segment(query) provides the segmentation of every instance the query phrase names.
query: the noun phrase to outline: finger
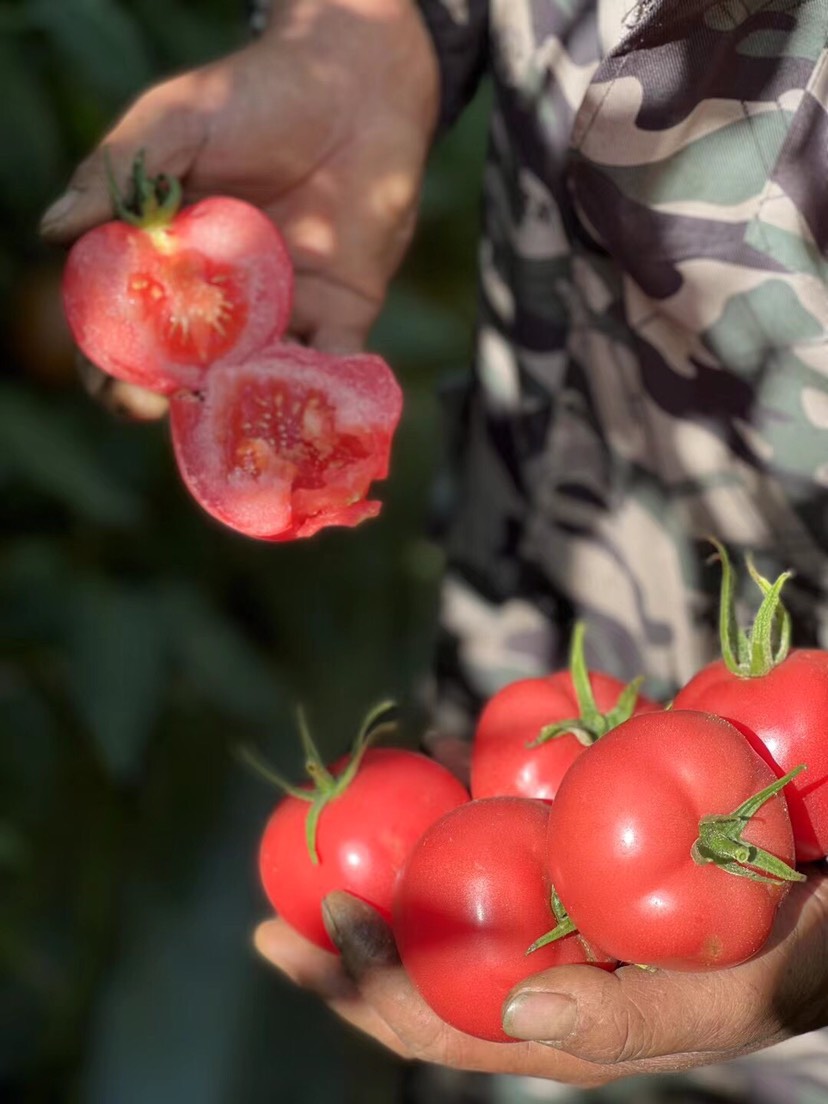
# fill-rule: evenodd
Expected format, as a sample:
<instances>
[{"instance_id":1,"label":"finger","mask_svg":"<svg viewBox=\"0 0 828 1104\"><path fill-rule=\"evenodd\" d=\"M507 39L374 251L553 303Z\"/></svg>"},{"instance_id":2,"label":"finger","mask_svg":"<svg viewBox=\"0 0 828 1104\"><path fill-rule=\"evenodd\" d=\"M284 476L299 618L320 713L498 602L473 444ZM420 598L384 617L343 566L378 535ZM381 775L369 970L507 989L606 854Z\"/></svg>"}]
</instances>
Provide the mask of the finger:
<instances>
[{"instance_id":1,"label":"finger","mask_svg":"<svg viewBox=\"0 0 828 1104\"><path fill-rule=\"evenodd\" d=\"M203 114L190 105L199 104L198 91L199 73L193 72L156 86L143 95L126 113L92 153L77 167L64 192L43 215L40 226L41 237L54 244L69 244L87 230L114 217L107 162L111 167L113 178L120 189L126 188L134 159L139 151L144 150L147 174L151 176L161 171L180 177L185 176L205 139L206 127Z\"/></svg>"},{"instance_id":2,"label":"finger","mask_svg":"<svg viewBox=\"0 0 828 1104\"><path fill-rule=\"evenodd\" d=\"M825 929L828 895L824 886L797 887L779 916L777 936L767 951L737 967L700 973L683 973L624 966L613 974L591 967L560 967L528 980L515 990L505 1009L504 1028L517 1039L541 1041L593 1063L610 1064L647 1060L672 1055L707 1053L711 1060L734 1057L772 1044L798 1031L828 1023L828 1003L824 995L828 964L828 940ZM808 1022L803 1021L803 1008L808 1009Z\"/></svg>"},{"instance_id":3,"label":"finger","mask_svg":"<svg viewBox=\"0 0 828 1104\"><path fill-rule=\"evenodd\" d=\"M81 353L76 353L76 367L84 388L91 397L112 414L132 421L151 421L160 419L167 413L168 401L164 396L129 383L115 379L104 372L91 362Z\"/></svg>"},{"instance_id":4,"label":"finger","mask_svg":"<svg viewBox=\"0 0 828 1104\"><path fill-rule=\"evenodd\" d=\"M407 1057L408 1053L400 1039L364 1000L358 989L346 974L339 956L331 954L311 944L279 918L261 923L254 933L254 946L263 957L295 984L318 996L342 1019L361 1032L370 1036L401 1057Z\"/></svg>"}]
</instances>

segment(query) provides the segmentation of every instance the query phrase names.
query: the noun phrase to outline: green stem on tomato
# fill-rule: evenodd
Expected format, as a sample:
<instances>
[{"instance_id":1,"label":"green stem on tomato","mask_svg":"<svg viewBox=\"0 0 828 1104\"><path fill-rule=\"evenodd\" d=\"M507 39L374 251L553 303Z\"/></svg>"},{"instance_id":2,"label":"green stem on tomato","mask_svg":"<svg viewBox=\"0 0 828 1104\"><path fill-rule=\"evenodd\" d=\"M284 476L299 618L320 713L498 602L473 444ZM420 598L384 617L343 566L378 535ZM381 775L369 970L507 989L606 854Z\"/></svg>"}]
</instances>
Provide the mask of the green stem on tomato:
<instances>
[{"instance_id":1,"label":"green stem on tomato","mask_svg":"<svg viewBox=\"0 0 828 1104\"><path fill-rule=\"evenodd\" d=\"M553 886L550 896L550 907L556 922L556 926L536 940L526 951L526 955L532 954L539 949L574 933L578 930L566 911L556 891Z\"/></svg>"},{"instance_id":2,"label":"green stem on tomato","mask_svg":"<svg viewBox=\"0 0 828 1104\"><path fill-rule=\"evenodd\" d=\"M713 863L727 873L757 881L773 884L806 880L805 876L772 854L743 839L742 833L761 806L780 791L806 768L803 763L751 797L730 814L705 816L699 821L699 835L691 849L691 857L699 865Z\"/></svg>"},{"instance_id":3,"label":"green stem on tomato","mask_svg":"<svg viewBox=\"0 0 828 1104\"><path fill-rule=\"evenodd\" d=\"M104 149L104 158L110 195L116 217L132 226L149 231L162 229L170 223L180 209L182 198L181 183L174 177L164 173L149 178L145 165L145 150L140 150L134 159L130 179L131 193L125 198L117 182L107 149Z\"/></svg>"},{"instance_id":4,"label":"green stem on tomato","mask_svg":"<svg viewBox=\"0 0 828 1104\"><path fill-rule=\"evenodd\" d=\"M584 747L589 747L608 732L630 718L634 711L643 678L635 678L622 690L614 707L606 713L602 713L596 702L584 653L585 624L579 620L574 625L570 647L569 671L575 693L579 713L576 717L544 726L537 737L526 743L529 749L537 747L551 740L571 733Z\"/></svg>"},{"instance_id":5,"label":"green stem on tomato","mask_svg":"<svg viewBox=\"0 0 828 1104\"><path fill-rule=\"evenodd\" d=\"M734 573L726 548L712 536L710 540L716 549L722 568L719 615L719 629L722 658L728 670L735 675L746 678L763 677L788 656L791 645L791 622L789 614L781 600L782 589L793 573L785 571L772 583L758 572L749 556L746 560L749 573L764 595L749 632L738 626L735 612Z\"/></svg>"},{"instance_id":6,"label":"green stem on tomato","mask_svg":"<svg viewBox=\"0 0 828 1104\"><path fill-rule=\"evenodd\" d=\"M272 769L254 749L246 745L238 749L238 755L261 776L275 785L287 795L309 803L310 807L305 822L305 837L310 859L315 866L319 863L317 841L319 820L326 806L348 788L358 771L365 753L380 733L394 727L394 720L387 717L389 713L396 710L395 702L385 701L373 708L363 721L345 767L338 775L332 774L325 765L311 734L304 710L300 705L297 710L298 725L305 758L305 771L313 785L302 787L293 785Z\"/></svg>"}]
</instances>

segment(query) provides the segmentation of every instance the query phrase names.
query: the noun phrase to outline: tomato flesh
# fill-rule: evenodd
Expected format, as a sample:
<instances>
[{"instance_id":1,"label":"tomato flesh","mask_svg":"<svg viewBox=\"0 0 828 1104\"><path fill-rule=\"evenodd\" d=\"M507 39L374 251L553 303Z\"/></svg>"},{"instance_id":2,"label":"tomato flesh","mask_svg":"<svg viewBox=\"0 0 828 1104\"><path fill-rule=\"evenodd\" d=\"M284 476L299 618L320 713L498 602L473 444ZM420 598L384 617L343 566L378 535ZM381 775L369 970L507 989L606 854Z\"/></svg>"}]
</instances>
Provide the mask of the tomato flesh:
<instances>
[{"instance_id":1,"label":"tomato flesh","mask_svg":"<svg viewBox=\"0 0 828 1104\"><path fill-rule=\"evenodd\" d=\"M501 1020L504 1002L513 987L531 975L558 965L593 963L610 969L614 963L574 934L527 955L527 949L554 924L546 866L547 804L514 796L473 800L448 813L428 829L412 851L400 877L393 905L393 930L403 965L426 1003L449 1025L476 1037L499 1042L515 1042L503 1030Z\"/></svg>"},{"instance_id":2,"label":"tomato flesh","mask_svg":"<svg viewBox=\"0 0 828 1104\"><path fill-rule=\"evenodd\" d=\"M738 728L780 777L804 762L807 769L786 786L785 792L793 827L798 863L818 861L828 855L828 741L824 732L828 715L828 652L818 649L795 649L778 665L762 676L742 677L731 673L721 659L710 664L690 680L678 693L674 702L675 708L707 710L723 716Z\"/></svg>"},{"instance_id":3,"label":"tomato flesh","mask_svg":"<svg viewBox=\"0 0 828 1104\"><path fill-rule=\"evenodd\" d=\"M701 712L673 709L635 716L607 734L570 767L550 808L548 835L550 877L565 908L580 933L621 961L678 970L701 970L738 964L758 952L769 936L778 905L787 893L788 884L758 882L726 872L714 864L697 865L690 854L703 816L728 813L773 782L776 775L733 725L720 717ZM785 798L779 793L767 801L743 831L744 839L792 865L794 857L793 838Z\"/></svg>"},{"instance_id":4,"label":"tomato flesh","mask_svg":"<svg viewBox=\"0 0 828 1104\"><path fill-rule=\"evenodd\" d=\"M240 532L262 539L283 540L307 537L330 525L352 526L379 513L381 503L365 499L373 481L387 476L393 435L402 410L402 393L389 367L377 356L339 358L295 346L277 344L244 364L211 369L200 393L181 392L171 398L170 413L174 450L183 479L195 498L211 515Z\"/></svg>"},{"instance_id":5,"label":"tomato flesh","mask_svg":"<svg viewBox=\"0 0 828 1104\"><path fill-rule=\"evenodd\" d=\"M114 220L88 231L69 251L62 282L64 310L76 343L89 360L114 377L165 394L197 386L211 364L240 363L286 330L292 305L293 279L291 261L277 228L258 208L230 197L211 197L179 211L166 226L145 229Z\"/></svg>"},{"instance_id":6,"label":"tomato flesh","mask_svg":"<svg viewBox=\"0 0 828 1104\"><path fill-rule=\"evenodd\" d=\"M272 906L292 927L321 948L335 950L322 921L321 902L333 890L346 890L368 903L390 921L393 894L399 873L414 844L431 824L453 808L468 801L467 789L445 768L422 754L404 749L378 748L367 751L355 776L344 792L326 805L319 818L317 836L318 864L312 863L305 836L309 804L294 796L285 797L276 807L263 834L258 858L262 886ZM344 767L344 760L330 768L336 776Z\"/></svg>"}]
</instances>

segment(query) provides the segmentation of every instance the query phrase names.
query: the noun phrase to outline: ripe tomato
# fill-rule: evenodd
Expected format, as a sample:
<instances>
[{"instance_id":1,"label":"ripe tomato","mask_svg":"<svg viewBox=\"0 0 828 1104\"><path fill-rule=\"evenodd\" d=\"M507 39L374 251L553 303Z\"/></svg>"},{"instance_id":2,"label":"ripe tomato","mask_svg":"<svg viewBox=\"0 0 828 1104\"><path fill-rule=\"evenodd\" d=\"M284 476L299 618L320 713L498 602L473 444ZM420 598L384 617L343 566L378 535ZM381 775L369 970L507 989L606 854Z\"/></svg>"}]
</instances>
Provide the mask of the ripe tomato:
<instances>
[{"instance_id":1,"label":"ripe tomato","mask_svg":"<svg viewBox=\"0 0 828 1104\"><path fill-rule=\"evenodd\" d=\"M113 220L88 231L72 247L64 269L63 298L65 314L77 345L94 364L113 376L164 394L198 385L207 365L238 363L286 330L292 304L293 282L291 262L279 232L258 208L230 197L211 197L162 218L136 216L134 223Z\"/></svg>"},{"instance_id":2,"label":"ripe tomato","mask_svg":"<svg viewBox=\"0 0 828 1104\"><path fill-rule=\"evenodd\" d=\"M511 989L528 976L556 965L593 962L610 968L607 957L587 946L576 933L527 956L529 945L555 921L550 903L551 889L545 870L548 807L544 802L510 796L470 801L445 815L428 829L413 850L400 877L393 905L393 930L403 965L425 1001L446 1022L470 1035L494 1041L514 1042L501 1028L502 1007Z\"/></svg>"},{"instance_id":3,"label":"ripe tomato","mask_svg":"<svg viewBox=\"0 0 828 1104\"><path fill-rule=\"evenodd\" d=\"M467 790L447 769L422 754L404 749L378 748L365 751L354 774L342 792L331 797L320 811L315 836L316 863L308 846L308 820L313 806L296 796L286 796L278 804L267 825L260 845L259 867L262 886L273 908L295 929L319 947L335 950L322 923L321 900L333 890L346 890L370 904L390 921L393 892L398 874L416 841L433 822L455 806L468 801ZM340 760L329 769L335 779L345 771L350 760Z\"/></svg>"},{"instance_id":4,"label":"ripe tomato","mask_svg":"<svg viewBox=\"0 0 828 1104\"><path fill-rule=\"evenodd\" d=\"M365 355L340 358L292 345L275 344L240 365L212 367L198 392L180 392L171 398L170 413L173 444L182 478L194 497L207 512L230 527L250 536L277 541L311 536L327 525L352 526L379 513L382 504L365 499L372 481L387 476L392 438L402 410L402 393L390 369L380 357Z\"/></svg>"},{"instance_id":5,"label":"ripe tomato","mask_svg":"<svg viewBox=\"0 0 828 1104\"><path fill-rule=\"evenodd\" d=\"M723 660L714 661L697 674L678 693L674 702L675 708L704 710L721 715L738 728L780 777L803 762L808 769L786 787L785 794L792 823L798 863L818 861L828 854L828 741L825 736L825 719L828 714L828 652L817 649L795 649L784 660L759 677L741 676L730 671Z\"/></svg>"},{"instance_id":6,"label":"ripe tomato","mask_svg":"<svg viewBox=\"0 0 828 1104\"><path fill-rule=\"evenodd\" d=\"M605 736L570 768L549 811L548 864L550 878L571 920L582 935L622 961L680 970L695 970L734 965L757 953L769 936L778 905L788 890L789 880L802 878L784 866L779 878L762 881L739 875L693 853L703 818L731 815L746 801L779 779L734 726L721 718L701 712L668 710L635 716ZM784 797L778 792L763 802L757 816L725 825L732 840L740 833L747 846L719 844L742 859L729 864L742 875L756 874L763 858L757 848L788 865L794 858L792 831Z\"/></svg>"},{"instance_id":7,"label":"ripe tomato","mask_svg":"<svg viewBox=\"0 0 828 1104\"><path fill-rule=\"evenodd\" d=\"M642 695L616 720L611 717L627 688L621 681L600 672L585 673L590 692L592 716L587 718L583 696L576 689L577 680L572 670L562 670L545 677L521 679L507 685L490 698L479 717L472 746L470 787L473 798L510 795L552 800L568 768L602 733L590 730L590 720L607 721L605 731L634 713L654 711L662 707ZM543 729L571 721L560 735L537 744Z\"/></svg>"}]
</instances>

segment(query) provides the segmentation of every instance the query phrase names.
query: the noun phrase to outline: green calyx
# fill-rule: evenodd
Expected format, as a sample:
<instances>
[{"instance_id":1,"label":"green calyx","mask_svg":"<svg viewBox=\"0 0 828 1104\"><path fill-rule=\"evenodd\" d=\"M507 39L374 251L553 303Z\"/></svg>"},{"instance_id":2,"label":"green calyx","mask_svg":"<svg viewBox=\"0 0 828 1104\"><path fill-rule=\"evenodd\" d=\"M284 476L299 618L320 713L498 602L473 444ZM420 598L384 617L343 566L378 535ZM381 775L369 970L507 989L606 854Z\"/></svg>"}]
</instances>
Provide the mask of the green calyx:
<instances>
[{"instance_id":1,"label":"green calyx","mask_svg":"<svg viewBox=\"0 0 828 1104\"><path fill-rule=\"evenodd\" d=\"M524 954L528 955L538 950L571 934L577 933L577 929L567 913L555 889L552 888L550 898L550 907L556 921L556 926L551 930L543 935L530 946Z\"/></svg>"},{"instance_id":2,"label":"green calyx","mask_svg":"<svg viewBox=\"0 0 828 1104\"><path fill-rule=\"evenodd\" d=\"M140 229L149 230L163 229L170 223L180 209L182 198L182 191L179 180L164 173L152 178L147 175L145 164L145 153L141 149L134 159L130 179L130 192L125 198L118 185L108 154L104 151L109 190L115 215L121 220Z\"/></svg>"},{"instance_id":3,"label":"green calyx","mask_svg":"<svg viewBox=\"0 0 828 1104\"><path fill-rule=\"evenodd\" d=\"M605 714L599 710L593 693L584 653L585 625L579 621L574 625L570 649L569 670L575 692L579 713L577 717L542 727L539 735L527 743L528 748L538 747L550 740L572 733L584 747L589 747L608 732L630 718L634 711L643 678L639 677L631 681L622 691L615 706Z\"/></svg>"},{"instance_id":4,"label":"green calyx","mask_svg":"<svg viewBox=\"0 0 828 1104\"><path fill-rule=\"evenodd\" d=\"M287 795L308 803L310 807L305 821L305 833L309 856L314 865L318 865L317 835L320 816L328 804L347 790L359 770L364 755L378 735L396 726L394 717L388 715L397 712L395 703L386 701L379 704L370 711L362 723L344 770L334 776L325 765L312 738L304 712L300 707L297 711L299 731L305 756L305 769L312 786L296 786L278 774L249 746L240 748L240 755L259 774L277 786Z\"/></svg>"},{"instance_id":5,"label":"green calyx","mask_svg":"<svg viewBox=\"0 0 828 1104\"><path fill-rule=\"evenodd\" d=\"M805 881L805 876L772 854L744 840L742 834L751 819L762 806L805 769L803 763L746 801L730 814L705 816L699 822L699 835L691 849L691 857L699 865L713 863L729 874L771 884L781 884L786 882Z\"/></svg>"},{"instance_id":6,"label":"green calyx","mask_svg":"<svg viewBox=\"0 0 828 1104\"><path fill-rule=\"evenodd\" d=\"M742 677L760 677L767 674L788 656L791 645L791 619L781 600L781 590L793 573L785 571L772 583L758 572L749 556L746 561L747 569L764 596L749 631L740 628L736 621L734 590L734 573L726 550L722 544L714 538L709 538L717 551L722 566L719 623L722 657L729 672Z\"/></svg>"}]
</instances>

